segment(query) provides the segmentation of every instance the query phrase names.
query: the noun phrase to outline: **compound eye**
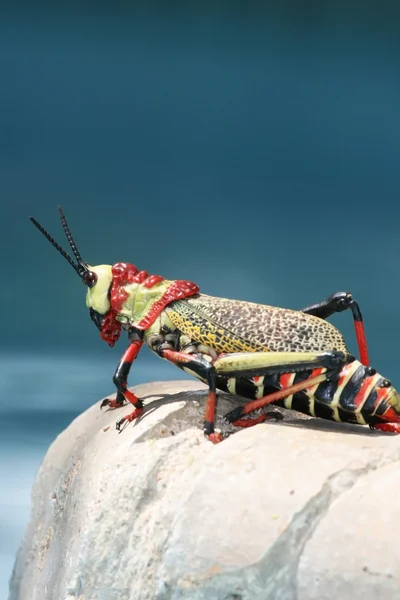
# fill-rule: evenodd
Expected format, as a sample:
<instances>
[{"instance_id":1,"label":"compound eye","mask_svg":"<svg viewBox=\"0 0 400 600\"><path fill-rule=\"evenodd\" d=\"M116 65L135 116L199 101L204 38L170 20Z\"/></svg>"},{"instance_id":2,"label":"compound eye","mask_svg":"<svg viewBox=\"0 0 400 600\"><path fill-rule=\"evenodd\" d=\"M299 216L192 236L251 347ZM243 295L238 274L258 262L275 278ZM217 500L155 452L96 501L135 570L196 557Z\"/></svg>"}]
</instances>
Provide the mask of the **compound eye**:
<instances>
[{"instance_id":1,"label":"compound eye","mask_svg":"<svg viewBox=\"0 0 400 600\"><path fill-rule=\"evenodd\" d=\"M96 273L95 273L91 271L86 271L83 277L84 281L84 282L89 288L93 287L96 283L98 278Z\"/></svg>"}]
</instances>

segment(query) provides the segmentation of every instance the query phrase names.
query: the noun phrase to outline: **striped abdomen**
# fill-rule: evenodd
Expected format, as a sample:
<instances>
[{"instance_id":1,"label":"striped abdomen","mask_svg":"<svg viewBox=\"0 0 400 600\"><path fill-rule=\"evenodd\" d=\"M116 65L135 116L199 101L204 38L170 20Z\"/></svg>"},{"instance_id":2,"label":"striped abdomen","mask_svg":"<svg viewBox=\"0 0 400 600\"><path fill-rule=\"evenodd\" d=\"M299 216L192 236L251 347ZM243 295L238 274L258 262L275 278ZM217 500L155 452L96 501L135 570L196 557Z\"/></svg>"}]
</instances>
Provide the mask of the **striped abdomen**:
<instances>
[{"instance_id":1,"label":"striped abdomen","mask_svg":"<svg viewBox=\"0 0 400 600\"><path fill-rule=\"evenodd\" d=\"M399 395L389 382L380 375L372 368L363 366L360 362L355 360L344 366L338 377L325 381L305 390L273 403L311 416L342 422L349 422L361 424L375 424L385 422L400 422L400 412ZM249 399L256 399L299 382L323 373L325 369L303 371L296 373L248 378L228 378L218 377L218 388Z\"/></svg>"}]
</instances>

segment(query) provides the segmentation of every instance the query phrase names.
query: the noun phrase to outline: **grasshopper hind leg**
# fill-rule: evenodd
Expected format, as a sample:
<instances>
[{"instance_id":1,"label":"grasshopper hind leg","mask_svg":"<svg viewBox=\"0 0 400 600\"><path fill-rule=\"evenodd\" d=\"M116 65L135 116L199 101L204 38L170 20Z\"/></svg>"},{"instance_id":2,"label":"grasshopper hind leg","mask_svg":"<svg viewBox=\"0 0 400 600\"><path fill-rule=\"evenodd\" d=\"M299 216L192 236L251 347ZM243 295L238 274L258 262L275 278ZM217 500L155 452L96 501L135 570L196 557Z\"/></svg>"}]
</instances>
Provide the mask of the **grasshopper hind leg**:
<instances>
[{"instance_id":1,"label":"grasshopper hind leg","mask_svg":"<svg viewBox=\"0 0 400 600\"><path fill-rule=\"evenodd\" d=\"M323 301L303 308L299 311L325 320L334 313L338 313L350 308L352 313L356 336L360 354L360 362L366 366L370 364L364 324L362 314L359 305L353 298L351 293L347 292L338 292L333 294Z\"/></svg>"},{"instance_id":2,"label":"grasshopper hind leg","mask_svg":"<svg viewBox=\"0 0 400 600\"><path fill-rule=\"evenodd\" d=\"M297 373L303 373L307 375L295 384L276 385L281 389L271 389L263 396L237 407L225 415L225 419L230 423L236 426L250 426L262 422L271 417L267 412L250 420L243 418L251 413L268 405L282 400L305 390L309 390L331 377L338 374L345 363L353 358L341 352L332 351L321 353L294 353L290 352L276 353L240 353L222 356L214 363L219 377L230 378L238 378L260 376L273 376Z\"/></svg>"},{"instance_id":3,"label":"grasshopper hind leg","mask_svg":"<svg viewBox=\"0 0 400 600\"><path fill-rule=\"evenodd\" d=\"M158 355L179 367L193 372L199 378L208 383L209 388L204 419L204 432L209 440L215 443L222 441L223 435L214 431L217 400L217 389L218 381L233 378L244 378L262 375L274 375L307 371L312 375L299 382L252 401L229 412L225 417L231 424L243 426L242 418L254 411L295 393L317 385L339 371L348 359L348 355L342 352L334 351L316 353L308 352L243 352L220 355L216 360L210 362L200 354L190 354L173 350L166 344L161 344L156 349ZM276 411L273 415L265 413L247 422L244 426L250 426L270 418L276 418Z\"/></svg>"}]
</instances>

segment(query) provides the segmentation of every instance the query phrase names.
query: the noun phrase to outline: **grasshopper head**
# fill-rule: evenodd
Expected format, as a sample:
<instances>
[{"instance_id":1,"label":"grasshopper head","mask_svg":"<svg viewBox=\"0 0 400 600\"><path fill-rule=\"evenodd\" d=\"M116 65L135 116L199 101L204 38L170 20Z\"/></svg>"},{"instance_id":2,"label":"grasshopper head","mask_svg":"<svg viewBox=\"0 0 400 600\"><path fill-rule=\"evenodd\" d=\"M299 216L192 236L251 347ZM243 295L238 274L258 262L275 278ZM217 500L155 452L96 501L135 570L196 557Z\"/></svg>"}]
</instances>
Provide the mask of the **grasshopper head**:
<instances>
[{"instance_id":1,"label":"grasshopper head","mask_svg":"<svg viewBox=\"0 0 400 600\"><path fill-rule=\"evenodd\" d=\"M112 347L119 338L121 330L121 324L115 319L115 315L111 308L110 296L113 279L112 269L111 265L88 266L89 271L92 275L93 284L89 285L86 295L86 304L89 309L90 317L100 331L101 337L106 342Z\"/></svg>"},{"instance_id":2,"label":"grasshopper head","mask_svg":"<svg viewBox=\"0 0 400 600\"><path fill-rule=\"evenodd\" d=\"M113 278L111 265L107 265L89 266L88 264L89 271L87 272L91 274L92 285L88 285L86 296L86 306L92 311L94 311L100 315L104 316L111 308L110 299L110 290Z\"/></svg>"}]
</instances>

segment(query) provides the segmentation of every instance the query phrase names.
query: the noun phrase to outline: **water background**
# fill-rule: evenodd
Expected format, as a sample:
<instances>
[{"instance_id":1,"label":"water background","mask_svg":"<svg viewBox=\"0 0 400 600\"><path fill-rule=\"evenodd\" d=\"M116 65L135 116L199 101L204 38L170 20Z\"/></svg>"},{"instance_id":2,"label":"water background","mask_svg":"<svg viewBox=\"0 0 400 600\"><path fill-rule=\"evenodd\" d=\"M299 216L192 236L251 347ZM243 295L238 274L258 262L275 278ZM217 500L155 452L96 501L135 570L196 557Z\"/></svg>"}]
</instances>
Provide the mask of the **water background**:
<instances>
[{"instance_id":1,"label":"water background","mask_svg":"<svg viewBox=\"0 0 400 600\"><path fill-rule=\"evenodd\" d=\"M307 11L290 1L265 8L264 3L192 3L183 8L177 3L128 3L98 4L95 11L80 5L34 5L0 12L0 259L1 263L0 412L2 426L0 437L0 598L5 598L14 556L28 519L30 491L34 476L49 444L77 414L113 390L111 378L125 342L110 350L100 339L86 312L83 287L74 272L27 221L31 213L64 245L56 207L62 204L83 257L92 264L128 261L152 273L196 281L205 293L298 308L341 290L351 290L363 309L373 365L400 388L398 361L400 269L399 207L400 197L400 126L399 3L392 2L367 3L336 2L330 7L311 2ZM181 373L144 350L132 373L130 384L183 377ZM356 352L350 315L334 317Z\"/></svg>"}]
</instances>

